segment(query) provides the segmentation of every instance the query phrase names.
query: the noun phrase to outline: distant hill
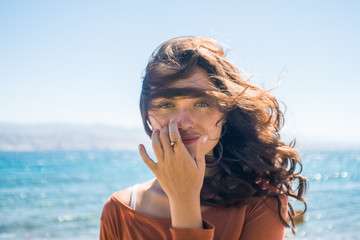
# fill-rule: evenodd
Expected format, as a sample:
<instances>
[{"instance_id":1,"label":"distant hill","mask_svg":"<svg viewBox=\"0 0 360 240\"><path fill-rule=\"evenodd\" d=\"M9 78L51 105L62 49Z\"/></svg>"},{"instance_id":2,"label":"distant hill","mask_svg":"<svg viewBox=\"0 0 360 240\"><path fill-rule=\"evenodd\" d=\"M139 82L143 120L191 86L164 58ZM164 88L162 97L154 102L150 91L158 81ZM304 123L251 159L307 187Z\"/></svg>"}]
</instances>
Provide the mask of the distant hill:
<instances>
[{"instance_id":1,"label":"distant hill","mask_svg":"<svg viewBox=\"0 0 360 240\"><path fill-rule=\"evenodd\" d=\"M139 143L145 143L149 141L148 138L143 129L130 129L119 127L100 125L93 125L89 126L64 124L14 124L0 123L0 151L35 151L58 150L136 150Z\"/></svg>"},{"instance_id":2,"label":"distant hill","mask_svg":"<svg viewBox=\"0 0 360 240\"><path fill-rule=\"evenodd\" d=\"M150 139L142 128L127 128L115 126L99 125L88 125L54 124L16 124L0 123L0 151L35 151L58 150L137 150L138 144L145 144L148 151L152 151ZM316 135L308 135L292 133L287 131L282 135L282 139L287 143L296 138L296 148L303 150L343 150L360 149L360 141L352 140L349 137L358 138L357 134L349 134L348 140Z\"/></svg>"}]
</instances>

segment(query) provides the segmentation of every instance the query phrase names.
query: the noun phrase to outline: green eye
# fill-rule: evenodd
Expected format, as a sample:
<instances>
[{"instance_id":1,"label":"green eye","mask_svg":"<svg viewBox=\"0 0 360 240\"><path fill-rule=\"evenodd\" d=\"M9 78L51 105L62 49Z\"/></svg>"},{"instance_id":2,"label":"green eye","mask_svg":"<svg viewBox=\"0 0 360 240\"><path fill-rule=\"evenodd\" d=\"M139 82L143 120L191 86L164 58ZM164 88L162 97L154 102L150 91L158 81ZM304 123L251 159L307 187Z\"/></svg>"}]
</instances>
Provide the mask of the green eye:
<instances>
[{"instance_id":1,"label":"green eye","mask_svg":"<svg viewBox=\"0 0 360 240\"><path fill-rule=\"evenodd\" d=\"M200 107L207 107L210 105L205 102L199 102L195 104L197 105L195 106Z\"/></svg>"},{"instance_id":2,"label":"green eye","mask_svg":"<svg viewBox=\"0 0 360 240\"><path fill-rule=\"evenodd\" d=\"M175 107L174 106L174 105L170 103L166 103L164 104L163 104L159 107L162 108L166 108L164 109L169 108Z\"/></svg>"}]
</instances>

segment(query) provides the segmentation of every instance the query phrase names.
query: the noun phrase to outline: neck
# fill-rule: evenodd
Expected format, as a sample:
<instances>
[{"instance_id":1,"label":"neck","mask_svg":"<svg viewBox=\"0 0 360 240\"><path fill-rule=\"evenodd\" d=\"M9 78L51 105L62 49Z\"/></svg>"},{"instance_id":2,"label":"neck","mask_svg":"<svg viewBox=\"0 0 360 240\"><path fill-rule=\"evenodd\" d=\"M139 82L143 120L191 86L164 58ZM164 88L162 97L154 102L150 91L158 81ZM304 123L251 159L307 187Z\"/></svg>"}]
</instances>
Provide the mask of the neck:
<instances>
[{"instance_id":1,"label":"neck","mask_svg":"<svg viewBox=\"0 0 360 240\"><path fill-rule=\"evenodd\" d=\"M153 182L151 186L153 192L157 194L162 195L167 198L167 196L165 192L163 190L159 182L155 177L153 180Z\"/></svg>"}]
</instances>

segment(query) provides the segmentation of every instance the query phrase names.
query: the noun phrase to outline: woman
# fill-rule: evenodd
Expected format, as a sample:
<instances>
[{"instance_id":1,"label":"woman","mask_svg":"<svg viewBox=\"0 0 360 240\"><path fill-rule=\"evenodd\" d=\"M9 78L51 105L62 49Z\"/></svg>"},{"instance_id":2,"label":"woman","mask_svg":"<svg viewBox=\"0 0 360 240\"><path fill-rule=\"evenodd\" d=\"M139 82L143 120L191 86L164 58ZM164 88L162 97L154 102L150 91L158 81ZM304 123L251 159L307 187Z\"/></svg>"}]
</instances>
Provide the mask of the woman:
<instances>
[{"instance_id":1,"label":"woman","mask_svg":"<svg viewBox=\"0 0 360 240\"><path fill-rule=\"evenodd\" d=\"M293 221L294 213L287 199L291 197L306 203L302 197L306 184L306 179L295 171L296 165L301 165L299 156L293 147L281 142L279 133L283 118L276 99L266 91L251 84L243 78L236 67L227 60L220 45L215 40L199 37L184 37L170 40L161 45L153 54L148 64L144 78L140 102L140 107L145 129L151 139L156 159L150 159L143 145L139 145L139 152L143 160L157 178L113 194L105 204L102 215L100 239L284 239L284 227L290 227L289 222L295 227ZM292 189L292 184L295 180L297 189Z\"/></svg>"}]
</instances>

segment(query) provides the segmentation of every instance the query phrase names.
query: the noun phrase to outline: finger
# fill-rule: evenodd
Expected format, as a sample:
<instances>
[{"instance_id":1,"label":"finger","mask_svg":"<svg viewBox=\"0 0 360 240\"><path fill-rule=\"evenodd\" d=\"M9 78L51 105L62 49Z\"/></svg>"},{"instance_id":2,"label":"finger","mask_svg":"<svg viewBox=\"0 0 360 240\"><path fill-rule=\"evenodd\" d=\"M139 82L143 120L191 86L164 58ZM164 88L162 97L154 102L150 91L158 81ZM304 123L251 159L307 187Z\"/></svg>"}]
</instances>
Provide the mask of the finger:
<instances>
[{"instance_id":1,"label":"finger","mask_svg":"<svg viewBox=\"0 0 360 240\"><path fill-rule=\"evenodd\" d=\"M159 136L161 144L164 154L167 153L173 152L173 150L170 144L169 134L168 127L169 126L166 126L162 128L160 133Z\"/></svg>"},{"instance_id":2,"label":"finger","mask_svg":"<svg viewBox=\"0 0 360 240\"><path fill-rule=\"evenodd\" d=\"M178 129L177 122L173 119L171 119L169 123L169 135L170 141L175 141L176 143L177 144L173 147L174 151L175 149L184 151L186 148L182 141L181 140L181 136Z\"/></svg>"},{"instance_id":3,"label":"finger","mask_svg":"<svg viewBox=\"0 0 360 240\"><path fill-rule=\"evenodd\" d=\"M142 158L144 162L155 175L156 175L157 164L149 157L144 146L145 145L140 144L139 147L139 151L140 155Z\"/></svg>"},{"instance_id":4,"label":"finger","mask_svg":"<svg viewBox=\"0 0 360 240\"><path fill-rule=\"evenodd\" d=\"M197 144L196 159L197 164L199 168L200 169L204 171L205 171L206 164L205 161L205 148L208 137L207 135L202 135Z\"/></svg>"},{"instance_id":5,"label":"finger","mask_svg":"<svg viewBox=\"0 0 360 240\"><path fill-rule=\"evenodd\" d=\"M152 146L156 157L159 163L163 161L163 151L159 137L159 135L160 131L157 129L156 128L153 132L151 137L152 141Z\"/></svg>"}]
</instances>

